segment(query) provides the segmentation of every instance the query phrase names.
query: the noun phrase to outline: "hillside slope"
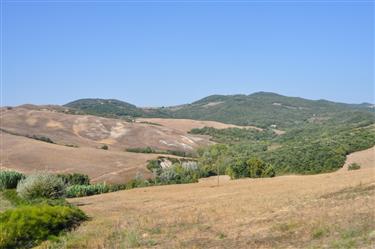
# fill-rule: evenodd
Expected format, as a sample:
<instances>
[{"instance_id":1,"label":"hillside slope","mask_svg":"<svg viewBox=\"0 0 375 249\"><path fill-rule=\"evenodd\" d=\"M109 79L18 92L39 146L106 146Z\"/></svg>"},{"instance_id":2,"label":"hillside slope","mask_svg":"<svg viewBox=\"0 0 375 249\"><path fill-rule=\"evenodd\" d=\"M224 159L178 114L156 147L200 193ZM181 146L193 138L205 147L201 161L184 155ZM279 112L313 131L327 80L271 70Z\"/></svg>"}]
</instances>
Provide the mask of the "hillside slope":
<instances>
[{"instance_id":1,"label":"hillside slope","mask_svg":"<svg viewBox=\"0 0 375 249\"><path fill-rule=\"evenodd\" d=\"M112 100L92 100L82 99L66 105L80 111L95 115L105 116L109 114L120 117L132 117L175 118L218 121L225 123L247 126L250 125L264 128L272 126L287 129L308 124L337 123L342 123L357 119L362 119L368 122L375 122L374 106L370 104L349 104L339 103L323 100L311 100L295 97L288 97L273 93L259 92L248 95L212 95L192 103L183 105L161 108L140 108L123 102Z\"/></svg>"},{"instance_id":2,"label":"hillside slope","mask_svg":"<svg viewBox=\"0 0 375 249\"><path fill-rule=\"evenodd\" d=\"M2 109L2 116L1 129L11 133L26 136L48 137L54 142L61 145L70 145L97 148L105 144L109 145L111 150L113 149L123 151L127 148L140 147L144 147L148 146L163 150L192 151L198 147L206 145L210 143L207 137L191 135L179 130L168 127L143 123L135 123L117 119L113 119L87 115L73 115L61 113L56 111L44 110L29 108L18 107L10 110Z\"/></svg>"},{"instance_id":3,"label":"hillside slope","mask_svg":"<svg viewBox=\"0 0 375 249\"><path fill-rule=\"evenodd\" d=\"M355 248L370 249L375 241L373 234L375 229L373 212L375 188L374 158L367 154L368 159L373 161L372 167L354 171L339 171L334 173L305 176L286 176L264 179L246 179L222 182L217 188L216 179L195 184L152 187L129 190L70 200L79 206L94 219L88 222L66 237L64 246L68 248L90 248L94 247L113 248L136 246L142 248L278 248Z\"/></svg>"}]
</instances>

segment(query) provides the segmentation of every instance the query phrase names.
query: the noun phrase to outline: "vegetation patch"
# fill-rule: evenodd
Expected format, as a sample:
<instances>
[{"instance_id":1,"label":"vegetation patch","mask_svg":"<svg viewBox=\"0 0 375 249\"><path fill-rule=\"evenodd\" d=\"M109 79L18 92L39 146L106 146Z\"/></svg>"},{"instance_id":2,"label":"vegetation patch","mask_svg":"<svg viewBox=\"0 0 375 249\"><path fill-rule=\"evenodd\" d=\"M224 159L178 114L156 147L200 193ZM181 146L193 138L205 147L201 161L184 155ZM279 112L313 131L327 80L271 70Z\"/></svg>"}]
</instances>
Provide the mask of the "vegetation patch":
<instances>
[{"instance_id":1,"label":"vegetation patch","mask_svg":"<svg viewBox=\"0 0 375 249\"><path fill-rule=\"evenodd\" d=\"M65 185L62 179L56 175L51 174L46 172L37 172L21 180L17 186L17 192L20 197L24 199L29 200L41 198L48 198L55 199L60 198L64 196Z\"/></svg>"},{"instance_id":2,"label":"vegetation patch","mask_svg":"<svg viewBox=\"0 0 375 249\"><path fill-rule=\"evenodd\" d=\"M39 135L33 135L31 136L27 136L27 137L37 140L45 142L54 144L54 141L48 137Z\"/></svg>"},{"instance_id":3,"label":"vegetation patch","mask_svg":"<svg viewBox=\"0 0 375 249\"><path fill-rule=\"evenodd\" d=\"M352 163L348 166L348 170L358 170L362 167L357 163Z\"/></svg>"},{"instance_id":4,"label":"vegetation patch","mask_svg":"<svg viewBox=\"0 0 375 249\"><path fill-rule=\"evenodd\" d=\"M85 214L77 208L66 206L52 206L45 204L37 204L39 205L27 206L23 206L0 213L0 221L2 228L0 231L0 248L8 249L13 248L29 248L37 244L53 235L58 235L63 231L65 231L75 227L81 222L87 218Z\"/></svg>"},{"instance_id":5,"label":"vegetation patch","mask_svg":"<svg viewBox=\"0 0 375 249\"><path fill-rule=\"evenodd\" d=\"M166 154L179 156L184 157L193 157L195 156L194 153L182 151L172 150L163 150L155 149L151 147L138 147L134 148L127 148L126 151L129 152L137 153L141 153L152 154L150 153L157 154Z\"/></svg>"},{"instance_id":6,"label":"vegetation patch","mask_svg":"<svg viewBox=\"0 0 375 249\"><path fill-rule=\"evenodd\" d=\"M14 171L9 171L5 170L7 171L0 171L0 190L16 188L19 181L20 181L26 177L21 173Z\"/></svg>"},{"instance_id":7,"label":"vegetation patch","mask_svg":"<svg viewBox=\"0 0 375 249\"><path fill-rule=\"evenodd\" d=\"M60 178L61 178L65 185L69 186L72 185L88 185L90 184L90 180L88 175L84 174L74 173L72 174L60 174L56 175Z\"/></svg>"}]
</instances>

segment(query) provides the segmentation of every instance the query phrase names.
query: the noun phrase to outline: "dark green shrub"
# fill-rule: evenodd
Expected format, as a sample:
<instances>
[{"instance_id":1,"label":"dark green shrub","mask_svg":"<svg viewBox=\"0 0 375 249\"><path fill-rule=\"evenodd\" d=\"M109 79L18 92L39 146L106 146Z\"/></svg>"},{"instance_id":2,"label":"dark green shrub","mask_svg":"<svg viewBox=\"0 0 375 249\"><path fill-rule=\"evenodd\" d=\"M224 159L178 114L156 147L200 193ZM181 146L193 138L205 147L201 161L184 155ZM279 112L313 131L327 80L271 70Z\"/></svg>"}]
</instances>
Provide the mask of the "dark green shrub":
<instances>
[{"instance_id":1,"label":"dark green shrub","mask_svg":"<svg viewBox=\"0 0 375 249\"><path fill-rule=\"evenodd\" d=\"M14 171L1 171L0 174L0 190L16 188L19 181L25 178L25 176L21 173Z\"/></svg>"},{"instance_id":2,"label":"dark green shrub","mask_svg":"<svg viewBox=\"0 0 375 249\"><path fill-rule=\"evenodd\" d=\"M53 143L54 145L54 142L48 137L36 135L34 135L30 137L33 138L33 139L49 143Z\"/></svg>"},{"instance_id":3,"label":"dark green shrub","mask_svg":"<svg viewBox=\"0 0 375 249\"><path fill-rule=\"evenodd\" d=\"M348 167L348 170L359 170L361 167L359 164L355 163L351 163Z\"/></svg>"},{"instance_id":4,"label":"dark green shrub","mask_svg":"<svg viewBox=\"0 0 375 249\"><path fill-rule=\"evenodd\" d=\"M88 185L90 184L90 180L88 175L76 173L72 173L74 174L60 174L56 175L60 178L61 178L65 185L69 186L72 185Z\"/></svg>"},{"instance_id":5,"label":"dark green shrub","mask_svg":"<svg viewBox=\"0 0 375 249\"><path fill-rule=\"evenodd\" d=\"M107 150L109 149L108 145L104 145L100 147L102 148L100 149Z\"/></svg>"},{"instance_id":6,"label":"dark green shrub","mask_svg":"<svg viewBox=\"0 0 375 249\"><path fill-rule=\"evenodd\" d=\"M65 185L61 178L56 175L44 172L39 172L31 175L21 180L17 186L17 192L19 196L27 200L42 198L49 198L53 199L57 198L61 198L64 194Z\"/></svg>"},{"instance_id":7,"label":"dark green shrub","mask_svg":"<svg viewBox=\"0 0 375 249\"><path fill-rule=\"evenodd\" d=\"M156 151L150 147L137 147L133 148L127 148L126 150L127 152L140 153L156 153Z\"/></svg>"},{"instance_id":8,"label":"dark green shrub","mask_svg":"<svg viewBox=\"0 0 375 249\"><path fill-rule=\"evenodd\" d=\"M70 229L78 225L79 223L87 218L83 212L77 208L66 206L52 206L45 204L40 204L33 206L24 206L8 210L0 214L0 222L1 226L0 233L0 248L8 249L13 248L28 248L34 246L44 240L53 235L57 235L63 231Z\"/></svg>"}]
</instances>

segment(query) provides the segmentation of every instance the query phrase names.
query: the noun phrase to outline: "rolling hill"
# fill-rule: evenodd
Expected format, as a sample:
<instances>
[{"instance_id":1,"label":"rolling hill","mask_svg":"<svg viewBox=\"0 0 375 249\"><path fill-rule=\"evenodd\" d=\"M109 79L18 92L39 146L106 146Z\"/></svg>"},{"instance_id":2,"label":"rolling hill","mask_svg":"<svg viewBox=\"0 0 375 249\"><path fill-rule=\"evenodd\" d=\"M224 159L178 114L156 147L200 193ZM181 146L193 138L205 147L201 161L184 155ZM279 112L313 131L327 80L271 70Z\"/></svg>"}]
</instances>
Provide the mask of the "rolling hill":
<instances>
[{"instance_id":1,"label":"rolling hill","mask_svg":"<svg viewBox=\"0 0 375 249\"><path fill-rule=\"evenodd\" d=\"M103 116L110 114L119 117L172 118L219 121L225 123L246 126L250 125L265 128L272 126L282 129L287 129L303 126L307 124L338 123L350 122L350 119L362 119L369 122L375 122L374 105L364 103L362 104L348 104L333 102L325 100L311 100L295 97L288 97L273 93L263 92L259 92L248 95L213 95L194 102L190 104L161 108L139 108L124 102L112 100L90 99L83 99L72 102L65 105L78 111L82 111L88 114Z\"/></svg>"},{"instance_id":2,"label":"rolling hill","mask_svg":"<svg viewBox=\"0 0 375 249\"><path fill-rule=\"evenodd\" d=\"M148 161L157 158L162 155L156 154L130 153L124 150L131 148L140 148L149 147L163 151L173 151L191 153L200 147L212 144L208 136L194 135L186 133L191 129L207 126L215 127L219 129L238 126L223 124L218 122L187 120L171 120L167 119L149 120L138 120L134 122L129 122L125 120L100 117L90 115L68 114L73 112L66 107L47 105L48 106L24 105L17 107L1 108L0 143L1 169L12 169L27 173L37 170L47 170L55 172L77 172L87 174L96 182L124 183L140 173L146 178L152 176L146 167ZM104 145L109 146L109 150L99 149Z\"/></svg>"}]
</instances>

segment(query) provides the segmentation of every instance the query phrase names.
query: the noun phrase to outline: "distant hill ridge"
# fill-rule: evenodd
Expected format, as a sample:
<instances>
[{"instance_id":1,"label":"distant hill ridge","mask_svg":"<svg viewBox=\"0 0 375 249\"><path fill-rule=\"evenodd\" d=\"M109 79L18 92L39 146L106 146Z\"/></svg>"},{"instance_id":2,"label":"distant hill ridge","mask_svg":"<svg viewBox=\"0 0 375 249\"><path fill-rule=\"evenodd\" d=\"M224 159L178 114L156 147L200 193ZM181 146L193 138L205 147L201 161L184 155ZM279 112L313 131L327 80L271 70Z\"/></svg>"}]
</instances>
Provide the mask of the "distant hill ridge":
<instances>
[{"instance_id":1,"label":"distant hill ridge","mask_svg":"<svg viewBox=\"0 0 375 249\"><path fill-rule=\"evenodd\" d=\"M326 100L311 100L298 97L289 97L274 93L268 92L259 92L248 95L211 95L189 104L185 104L177 106L154 108L142 108L123 101L112 99L82 99L71 102L64 106L88 114L101 116L130 117L180 118L203 120L209 120L240 125L252 125L264 128L274 126L286 129L293 127L312 123L333 122L350 122L350 119L363 119L370 123L375 122L374 105L366 103L358 104L349 104L334 102Z\"/></svg>"}]
</instances>

